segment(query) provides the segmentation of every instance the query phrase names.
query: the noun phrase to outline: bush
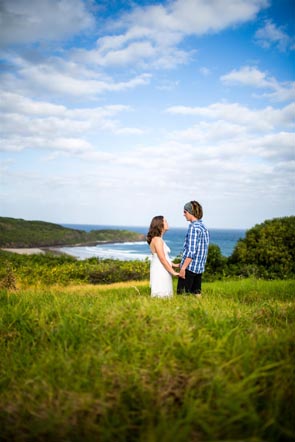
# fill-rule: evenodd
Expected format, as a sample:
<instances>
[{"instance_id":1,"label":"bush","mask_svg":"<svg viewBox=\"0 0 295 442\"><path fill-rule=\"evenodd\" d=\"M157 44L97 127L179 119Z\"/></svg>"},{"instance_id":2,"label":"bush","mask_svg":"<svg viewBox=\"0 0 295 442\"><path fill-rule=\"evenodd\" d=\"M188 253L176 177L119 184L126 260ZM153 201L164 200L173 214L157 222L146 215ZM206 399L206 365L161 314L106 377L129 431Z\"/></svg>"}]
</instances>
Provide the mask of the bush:
<instances>
[{"instance_id":1,"label":"bush","mask_svg":"<svg viewBox=\"0 0 295 442\"><path fill-rule=\"evenodd\" d=\"M17 281L14 269L13 268L11 263L7 262L4 267L1 268L0 275L0 289L2 289L15 290Z\"/></svg>"},{"instance_id":2,"label":"bush","mask_svg":"<svg viewBox=\"0 0 295 442\"><path fill-rule=\"evenodd\" d=\"M207 261L206 265L206 269L204 273L204 281L210 281L220 279L226 274L227 268L227 258L222 255L221 251L219 246L215 244L210 244L209 247Z\"/></svg>"},{"instance_id":3,"label":"bush","mask_svg":"<svg viewBox=\"0 0 295 442\"><path fill-rule=\"evenodd\" d=\"M149 260L141 261L124 261L105 259L107 260L99 259L95 268L96 269L90 270L88 278L89 282L95 284L111 283L132 280L144 280L149 278Z\"/></svg>"},{"instance_id":4,"label":"bush","mask_svg":"<svg viewBox=\"0 0 295 442\"><path fill-rule=\"evenodd\" d=\"M231 256L228 261L232 273L238 273L244 276L256 276L264 278L279 278L283 279L295 277L295 216L290 217L278 218L272 220L268 220L261 224L255 226L247 232L245 238L239 240Z\"/></svg>"},{"instance_id":5,"label":"bush","mask_svg":"<svg viewBox=\"0 0 295 442\"><path fill-rule=\"evenodd\" d=\"M43 255L20 255L8 252L0 251L0 280L7 289L10 281L12 285L12 270L13 268L13 277L18 279L20 283L27 284L44 284L48 285L57 284L67 284L71 282L81 283L82 282L89 282L95 284L106 284L123 281L134 280L144 280L149 278L149 261L122 261L110 259L103 259L91 258L84 260L78 260L72 256L47 254ZM8 271L9 267L11 271Z\"/></svg>"}]
</instances>

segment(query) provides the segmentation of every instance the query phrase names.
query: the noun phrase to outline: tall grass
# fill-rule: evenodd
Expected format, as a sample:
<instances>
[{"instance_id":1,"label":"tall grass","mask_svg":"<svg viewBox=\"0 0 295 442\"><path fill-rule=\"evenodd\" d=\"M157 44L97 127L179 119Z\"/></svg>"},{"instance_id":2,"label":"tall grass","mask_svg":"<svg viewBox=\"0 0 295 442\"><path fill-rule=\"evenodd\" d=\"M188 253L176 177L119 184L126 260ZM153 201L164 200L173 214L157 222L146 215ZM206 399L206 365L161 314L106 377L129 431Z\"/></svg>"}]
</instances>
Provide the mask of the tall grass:
<instances>
[{"instance_id":1,"label":"tall grass","mask_svg":"<svg viewBox=\"0 0 295 442\"><path fill-rule=\"evenodd\" d=\"M276 281L242 280L204 284L203 296L200 300L189 296L175 296L172 300L150 299L148 283L144 282L125 283L106 287L85 285L65 287L35 288L0 292L0 441L140 441L144 442L245 441L286 441L295 440L293 421L294 415L294 338L295 334L294 281Z\"/></svg>"}]
</instances>

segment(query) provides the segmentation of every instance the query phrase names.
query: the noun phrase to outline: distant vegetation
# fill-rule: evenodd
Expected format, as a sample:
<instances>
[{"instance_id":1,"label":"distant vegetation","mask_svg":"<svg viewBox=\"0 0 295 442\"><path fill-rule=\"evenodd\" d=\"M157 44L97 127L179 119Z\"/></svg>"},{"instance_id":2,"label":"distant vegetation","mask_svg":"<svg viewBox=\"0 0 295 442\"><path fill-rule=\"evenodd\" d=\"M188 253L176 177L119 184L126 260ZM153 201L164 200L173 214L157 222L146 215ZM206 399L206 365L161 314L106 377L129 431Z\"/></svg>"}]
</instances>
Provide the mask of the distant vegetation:
<instances>
[{"instance_id":1,"label":"distant vegetation","mask_svg":"<svg viewBox=\"0 0 295 442\"><path fill-rule=\"evenodd\" d=\"M145 280L149 278L149 261L124 261L109 259L91 258L84 260L77 260L76 258L66 255L55 255L51 253L47 253L43 255L22 255L0 250L0 287L11 287L11 281L17 281L21 286L25 286L37 284L49 285L58 284L66 285L70 283L80 283L107 284L115 282L133 280Z\"/></svg>"},{"instance_id":2,"label":"distant vegetation","mask_svg":"<svg viewBox=\"0 0 295 442\"><path fill-rule=\"evenodd\" d=\"M82 230L67 228L57 224L40 221L28 221L19 219L0 217L0 247L12 248L38 247L73 245L82 244L80 245L93 244L100 242L117 241L115 242L126 241L134 241L143 240L144 236L138 233L125 230L94 230L87 232Z\"/></svg>"},{"instance_id":3,"label":"distant vegetation","mask_svg":"<svg viewBox=\"0 0 295 442\"><path fill-rule=\"evenodd\" d=\"M274 219L255 226L247 232L244 239L239 240L231 256L227 258L222 255L219 246L210 243L208 258L203 280L206 282L231 278L252 277L267 279L294 279L295 275L295 217L288 217ZM149 261L123 261L111 259L103 259L93 258L81 260L66 255L56 256L49 252L44 255L18 255L10 252L0 251L0 286L9 288L17 285L44 284L48 285L57 284L82 283L105 284L121 281L135 280L140 281L149 279ZM68 229L61 228L64 237ZM111 238L103 233L102 239ZM110 234L116 234L117 231L110 231ZM40 246L40 243L34 243L35 246ZM56 228L53 224L52 231ZM126 232L127 237L131 232ZM77 231L79 235L82 231ZM96 231L100 233L104 231Z\"/></svg>"},{"instance_id":4,"label":"distant vegetation","mask_svg":"<svg viewBox=\"0 0 295 442\"><path fill-rule=\"evenodd\" d=\"M259 277L287 278L295 275L295 215L290 217L276 218L272 220L268 220L261 224L257 225L248 231L245 238L238 241L232 255L229 259L229 265L236 266L239 272L246 276L250 274Z\"/></svg>"}]
</instances>

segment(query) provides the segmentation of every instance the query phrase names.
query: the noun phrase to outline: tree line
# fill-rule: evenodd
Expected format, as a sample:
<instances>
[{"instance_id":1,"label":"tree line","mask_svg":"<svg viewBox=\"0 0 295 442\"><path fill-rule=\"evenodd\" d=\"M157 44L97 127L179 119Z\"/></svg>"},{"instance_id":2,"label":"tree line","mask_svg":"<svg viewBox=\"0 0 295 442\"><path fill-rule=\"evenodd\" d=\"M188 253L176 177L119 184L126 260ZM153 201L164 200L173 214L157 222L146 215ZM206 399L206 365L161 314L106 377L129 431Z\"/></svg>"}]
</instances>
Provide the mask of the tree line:
<instances>
[{"instance_id":1,"label":"tree line","mask_svg":"<svg viewBox=\"0 0 295 442\"><path fill-rule=\"evenodd\" d=\"M290 217L275 218L256 225L246 232L246 236L238 241L231 255L227 259L222 255L218 246L212 244L209 248L209 253L205 275L210 278L220 278L223 276L242 276L246 277L251 276L268 279L282 279L293 278L295 274L295 216L288 216Z\"/></svg>"}]
</instances>

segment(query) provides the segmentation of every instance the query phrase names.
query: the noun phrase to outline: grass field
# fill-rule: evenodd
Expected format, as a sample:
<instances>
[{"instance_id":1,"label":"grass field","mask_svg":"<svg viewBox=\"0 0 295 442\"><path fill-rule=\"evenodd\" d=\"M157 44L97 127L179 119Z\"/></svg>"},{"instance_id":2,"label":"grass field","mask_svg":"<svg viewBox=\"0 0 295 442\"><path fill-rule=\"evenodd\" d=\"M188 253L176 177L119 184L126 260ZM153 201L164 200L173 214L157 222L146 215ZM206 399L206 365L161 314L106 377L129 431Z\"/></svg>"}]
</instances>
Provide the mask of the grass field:
<instances>
[{"instance_id":1,"label":"grass field","mask_svg":"<svg viewBox=\"0 0 295 442\"><path fill-rule=\"evenodd\" d=\"M0 441L34 441L171 442L225 441L277 442L295 440L294 424L295 358L295 281L265 281L250 279L203 284L203 296L201 300L188 296L175 296L172 300L150 299L148 282L131 282L106 286L81 285L77 286L20 289L15 291L0 290Z\"/></svg>"}]
</instances>

